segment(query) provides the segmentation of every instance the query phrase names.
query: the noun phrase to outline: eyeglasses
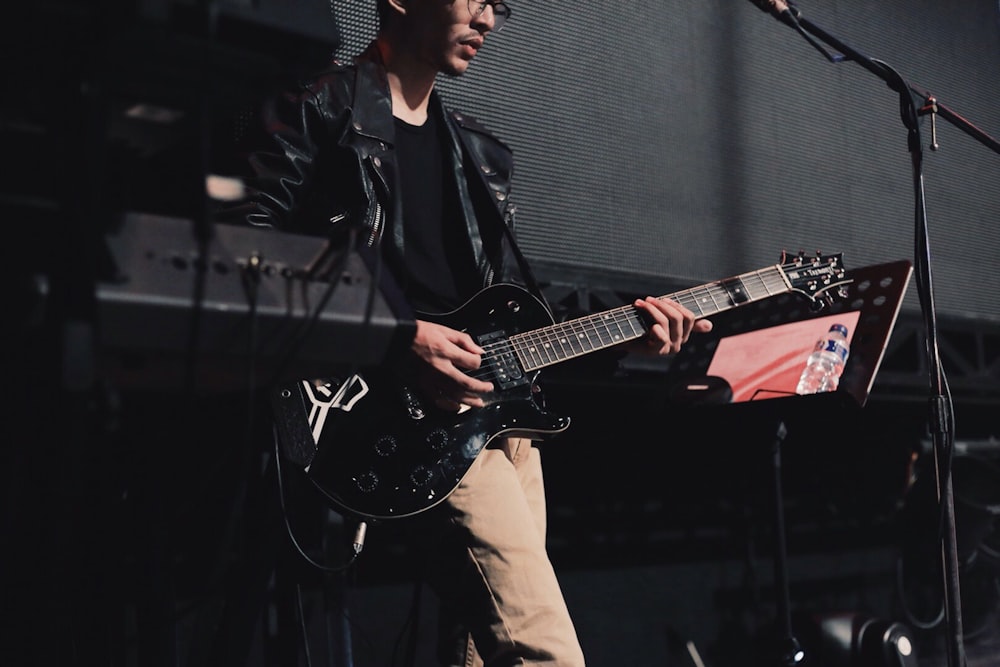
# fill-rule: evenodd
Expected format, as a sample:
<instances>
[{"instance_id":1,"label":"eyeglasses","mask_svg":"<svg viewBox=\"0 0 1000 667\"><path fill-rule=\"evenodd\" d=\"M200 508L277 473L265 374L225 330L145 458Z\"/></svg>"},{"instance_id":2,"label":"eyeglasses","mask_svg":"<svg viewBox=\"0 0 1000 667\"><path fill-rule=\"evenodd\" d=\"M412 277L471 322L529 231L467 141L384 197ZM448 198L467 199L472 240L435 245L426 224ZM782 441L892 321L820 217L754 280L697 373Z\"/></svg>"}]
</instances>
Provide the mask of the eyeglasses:
<instances>
[{"instance_id":1,"label":"eyeglasses","mask_svg":"<svg viewBox=\"0 0 1000 667\"><path fill-rule=\"evenodd\" d=\"M471 14L474 18L480 16L484 13L487 6L491 6L494 17L494 25L492 29L493 32L499 32L503 27L511 15L511 11L508 5L501 1L495 0L468 0L468 8Z\"/></svg>"}]
</instances>

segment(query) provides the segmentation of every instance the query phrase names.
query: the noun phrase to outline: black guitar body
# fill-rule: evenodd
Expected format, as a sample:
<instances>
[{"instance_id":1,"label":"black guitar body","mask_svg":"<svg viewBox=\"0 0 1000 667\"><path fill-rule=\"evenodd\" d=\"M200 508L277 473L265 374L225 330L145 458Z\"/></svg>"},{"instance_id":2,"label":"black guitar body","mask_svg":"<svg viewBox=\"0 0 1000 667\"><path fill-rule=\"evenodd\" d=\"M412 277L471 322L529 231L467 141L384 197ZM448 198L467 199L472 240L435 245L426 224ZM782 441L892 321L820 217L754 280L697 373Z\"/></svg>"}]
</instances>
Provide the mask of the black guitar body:
<instances>
[{"instance_id":1,"label":"black guitar body","mask_svg":"<svg viewBox=\"0 0 1000 667\"><path fill-rule=\"evenodd\" d=\"M441 502L457 487L482 449L499 436L538 437L567 430L570 420L545 411L533 386L538 372L526 373L506 340L512 335L550 325L552 320L546 307L525 289L505 284L485 289L455 311L441 315L419 315L420 319L432 320L469 333L488 353L483 355L483 366L476 374L494 383L495 391L486 397L487 406L454 412L441 410L393 377L391 370L377 369L353 376L334 387L313 459L307 469L308 476L332 503L349 513L371 519L400 518L424 511Z\"/></svg>"}]
</instances>

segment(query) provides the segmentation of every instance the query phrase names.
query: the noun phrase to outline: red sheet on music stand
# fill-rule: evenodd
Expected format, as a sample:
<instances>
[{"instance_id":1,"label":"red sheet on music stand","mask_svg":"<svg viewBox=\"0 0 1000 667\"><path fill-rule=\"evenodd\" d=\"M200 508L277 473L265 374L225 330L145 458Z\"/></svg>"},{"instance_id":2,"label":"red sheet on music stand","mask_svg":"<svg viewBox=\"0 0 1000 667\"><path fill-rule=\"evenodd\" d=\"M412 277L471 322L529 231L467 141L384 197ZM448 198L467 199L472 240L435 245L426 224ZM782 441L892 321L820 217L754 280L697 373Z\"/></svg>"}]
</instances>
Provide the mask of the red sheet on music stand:
<instances>
[{"instance_id":1,"label":"red sheet on music stand","mask_svg":"<svg viewBox=\"0 0 1000 667\"><path fill-rule=\"evenodd\" d=\"M785 324L727 337L720 340L707 372L709 376L721 377L729 383L733 393L732 402L738 402L780 397L793 394L806 359L817 341L824 336L832 324L841 323L847 327L849 341L853 338L860 312L854 311Z\"/></svg>"}]
</instances>

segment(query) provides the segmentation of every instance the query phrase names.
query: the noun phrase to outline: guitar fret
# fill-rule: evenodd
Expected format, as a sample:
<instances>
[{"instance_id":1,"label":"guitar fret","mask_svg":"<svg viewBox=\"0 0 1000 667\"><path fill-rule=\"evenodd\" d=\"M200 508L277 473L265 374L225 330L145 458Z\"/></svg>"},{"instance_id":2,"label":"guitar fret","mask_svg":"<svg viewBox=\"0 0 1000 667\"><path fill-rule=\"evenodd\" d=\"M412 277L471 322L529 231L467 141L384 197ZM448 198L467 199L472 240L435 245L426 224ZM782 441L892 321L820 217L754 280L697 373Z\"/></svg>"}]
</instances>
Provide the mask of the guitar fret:
<instances>
[{"instance_id":1,"label":"guitar fret","mask_svg":"<svg viewBox=\"0 0 1000 667\"><path fill-rule=\"evenodd\" d=\"M535 355L543 365L553 362L551 351L546 338L542 335L544 330L540 330L528 336L531 342L531 349Z\"/></svg>"},{"instance_id":2,"label":"guitar fret","mask_svg":"<svg viewBox=\"0 0 1000 667\"><path fill-rule=\"evenodd\" d=\"M736 278L722 282L730 298L730 303L736 305L746 303L751 300L743 283L742 277L736 277Z\"/></svg>"},{"instance_id":3,"label":"guitar fret","mask_svg":"<svg viewBox=\"0 0 1000 667\"><path fill-rule=\"evenodd\" d=\"M579 350L572 336L572 326L564 324L560 324L555 326L556 336L562 355L562 359L568 359L579 354Z\"/></svg>"},{"instance_id":4,"label":"guitar fret","mask_svg":"<svg viewBox=\"0 0 1000 667\"><path fill-rule=\"evenodd\" d=\"M760 270L752 273L760 284L762 291L755 300L767 298L776 294L783 293L789 289L782 272L774 269L769 270Z\"/></svg>"},{"instance_id":5,"label":"guitar fret","mask_svg":"<svg viewBox=\"0 0 1000 667\"><path fill-rule=\"evenodd\" d=\"M599 336L602 343L602 347L607 347L624 341L624 334L616 317L609 311L600 318L597 323L601 326L600 332L604 332Z\"/></svg>"},{"instance_id":6,"label":"guitar fret","mask_svg":"<svg viewBox=\"0 0 1000 667\"><path fill-rule=\"evenodd\" d=\"M605 319L605 322L608 326L608 333L610 337L609 344L614 344L625 340L623 331L621 327L619 319L615 316Z\"/></svg>"},{"instance_id":7,"label":"guitar fret","mask_svg":"<svg viewBox=\"0 0 1000 667\"><path fill-rule=\"evenodd\" d=\"M686 291L690 298L686 300L678 297L666 297L675 299L698 316L704 316L718 312L727 308L731 305L732 301L728 292L717 283L713 283Z\"/></svg>"},{"instance_id":8,"label":"guitar fret","mask_svg":"<svg viewBox=\"0 0 1000 667\"><path fill-rule=\"evenodd\" d=\"M711 313L717 313L725 307L729 305L729 294L716 283L713 283L704 287L701 292L708 296L700 298L696 301L698 308L696 312L700 315L707 315ZM707 305L711 299L711 310L703 308L702 305Z\"/></svg>"},{"instance_id":9,"label":"guitar fret","mask_svg":"<svg viewBox=\"0 0 1000 667\"><path fill-rule=\"evenodd\" d=\"M571 330L571 334L573 338L579 345L582 352L589 352L596 349L590 335L584 325L580 320L574 320L569 323Z\"/></svg>"},{"instance_id":10,"label":"guitar fret","mask_svg":"<svg viewBox=\"0 0 1000 667\"><path fill-rule=\"evenodd\" d=\"M545 352L547 357L553 361L568 359L565 349L564 338L557 333L559 326L555 325L547 328L543 332L539 332L541 340L541 347Z\"/></svg>"},{"instance_id":11,"label":"guitar fret","mask_svg":"<svg viewBox=\"0 0 1000 667\"><path fill-rule=\"evenodd\" d=\"M633 340L642 336L645 335L648 330L647 328L641 320L636 310L630 308L628 311L622 310L630 329L630 332L628 338Z\"/></svg>"},{"instance_id":12,"label":"guitar fret","mask_svg":"<svg viewBox=\"0 0 1000 667\"><path fill-rule=\"evenodd\" d=\"M746 275L742 282L751 302L770 296L772 293L767 284L765 276L763 276L761 271ZM757 289L756 296L754 295L756 286Z\"/></svg>"},{"instance_id":13,"label":"guitar fret","mask_svg":"<svg viewBox=\"0 0 1000 667\"><path fill-rule=\"evenodd\" d=\"M535 356L531 354L529 347L525 343L523 334L519 334L511 338L512 344L524 369L529 371L541 367L539 360Z\"/></svg>"},{"instance_id":14,"label":"guitar fret","mask_svg":"<svg viewBox=\"0 0 1000 667\"><path fill-rule=\"evenodd\" d=\"M541 359L533 345L527 340L530 336L530 332L526 334L519 334L511 337L511 342L520 359L522 366L527 370L533 370L542 367Z\"/></svg>"}]
</instances>

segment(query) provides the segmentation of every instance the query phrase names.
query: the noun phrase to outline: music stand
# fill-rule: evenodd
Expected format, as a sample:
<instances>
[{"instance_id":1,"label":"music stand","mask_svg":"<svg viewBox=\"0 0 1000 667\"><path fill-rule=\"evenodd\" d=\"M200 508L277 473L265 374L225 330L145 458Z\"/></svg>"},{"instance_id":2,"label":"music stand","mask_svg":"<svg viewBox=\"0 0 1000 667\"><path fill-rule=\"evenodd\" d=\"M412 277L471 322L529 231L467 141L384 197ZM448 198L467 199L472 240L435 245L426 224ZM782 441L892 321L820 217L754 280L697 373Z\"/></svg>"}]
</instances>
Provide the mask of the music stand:
<instances>
[{"instance_id":1,"label":"music stand","mask_svg":"<svg viewBox=\"0 0 1000 667\"><path fill-rule=\"evenodd\" d=\"M913 268L907 259L846 272L851 281L841 299L816 305L793 293L776 296L713 317L713 331L690 339L674 360L668 372L671 401L688 405L727 405L723 410L740 412L741 419L763 420L776 426L770 445L774 473L775 549L774 564L778 621L781 625L777 646L778 662L787 666L800 664L806 657L793 633L791 620L781 470L781 446L787 435L790 418L806 426L818 424L838 410L859 409L865 406L891 335ZM848 325L851 351L837 390L823 394L800 396L794 390L806 358L817 340L823 336L834 321Z\"/></svg>"}]
</instances>

